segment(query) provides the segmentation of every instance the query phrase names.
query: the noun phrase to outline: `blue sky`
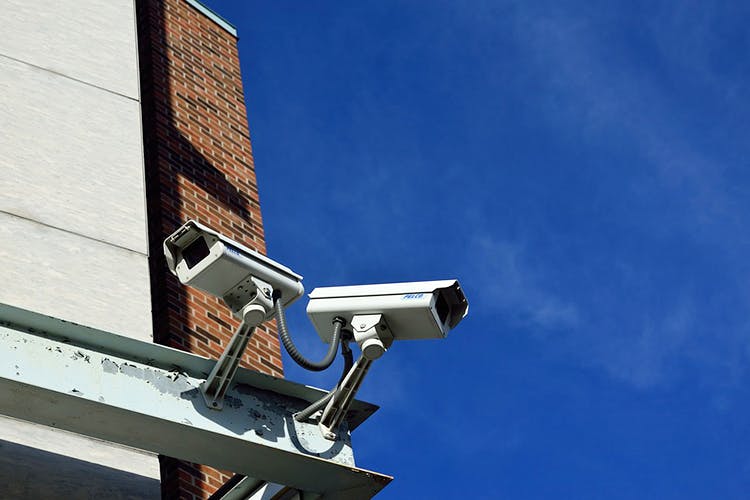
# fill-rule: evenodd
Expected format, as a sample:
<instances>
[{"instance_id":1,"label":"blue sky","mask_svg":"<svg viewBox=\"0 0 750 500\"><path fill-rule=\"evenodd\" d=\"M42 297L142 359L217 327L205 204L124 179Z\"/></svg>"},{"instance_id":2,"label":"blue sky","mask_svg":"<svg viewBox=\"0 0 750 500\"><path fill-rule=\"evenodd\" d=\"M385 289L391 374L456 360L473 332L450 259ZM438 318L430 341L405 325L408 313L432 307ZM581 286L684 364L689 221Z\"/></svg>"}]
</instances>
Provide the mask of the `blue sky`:
<instances>
[{"instance_id":1,"label":"blue sky","mask_svg":"<svg viewBox=\"0 0 750 500\"><path fill-rule=\"evenodd\" d=\"M750 98L750 5L746 2L426 2L205 2L238 27L241 60L269 255L305 276L307 291L317 286L459 278L471 303L470 314L445 341L399 342L373 367L359 395L382 409L353 434L358 466L397 476L378 498L655 498L747 498L750 493L750 258ZM314 357L324 353L300 302L289 309L290 325L301 348ZM327 387L338 377L338 365L321 376L299 370L285 357L288 378Z\"/></svg>"}]
</instances>

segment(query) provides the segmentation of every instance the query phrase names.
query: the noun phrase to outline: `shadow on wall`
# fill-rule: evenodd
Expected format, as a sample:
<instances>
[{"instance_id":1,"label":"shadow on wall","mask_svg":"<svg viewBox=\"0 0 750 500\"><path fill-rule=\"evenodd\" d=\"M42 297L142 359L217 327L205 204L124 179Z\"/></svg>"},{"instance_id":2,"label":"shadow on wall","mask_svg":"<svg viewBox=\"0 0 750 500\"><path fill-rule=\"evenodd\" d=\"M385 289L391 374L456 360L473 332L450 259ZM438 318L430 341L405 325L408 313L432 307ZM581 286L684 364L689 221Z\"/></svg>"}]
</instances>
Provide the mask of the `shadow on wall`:
<instances>
[{"instance_id":1,"label":"shadow on wall","mask_svg":"<svg viewBox=\"0 0 750 500\"><path fill-rule=\"evenodd\" d=\"M139 43L145 159L149 241L149 257L155 342L186 350L191 350L184 340L186 335L196 338L208 346L208 341L219 344L224 342L202 329L194 330L186 327L191 318L187 290L170 274L163 254L162 241L189 218L201 220L218 230L222 229L207 221L204 215L211 211L210 205L221 207L224 230L238 233L247 241L252 239L263 252L262 229L256 232L241 225L251 226L251 193L257 192L254 184L248 180L245 193L236 186L244 181L231 179L195 147L191 138L185 136L181 130L189 127L194 130L201 128L191 117L199 114L198 108L212 107L206 101L176 90L176 95L181 107L176 112L173 108L170 68L174 65L167 53L167 41L165 29L166 4L175 4L184 2L152 0L138 0ZM229 338L236 326L223 304L213 297L207 297L207 315Z\"/></svg>"},{"instance_id":2,"label":"shadow on wall","mask_svg":"<svg viewBox=\"0 0 750 500\"><path fill-rule=\"evenodd\" d=\"M177 31L191 29L188 23L177 25L171 18L168 38L166 24L168 16L179 16L193 8L181 0L136 0L138 24L142 114L144 138L151 288L154 342L193 352L196 345L215 358L231 336L236 325L224 306L214 297L205 297L205 311L189 301L188 292L168 271L162 248L162 241L188 218L200 220L217 229L250 242L261 252L265 251L260 220L253 217L251 208L257 212L257 188L253 178L242 179L251 167L234 160L237 144L226 145L217 137L216 126L246 137L248 132L224 115L215 104L223 105L215 92L201 92L200 85L209 86L227 75L215 63L210 69L216 78L197 76L193 67L197 55L209 59L216 56L208 40L205 46L190 35L187 42ZM186 486L179 478L180 472L187 473L204 492L216 488L206 484L206 467L160 456L163 498L191 497L194 486ZM217 168L217 163L195 147L196 143L214 152L234 165ZM219 325L220 335L213 334L195 324L197 307L202 317L197 320ZM282 375L280 367L261 357L260 363L268 374ZM206 220L210 216L220 218L223 228ZM236 90L227 85L226 92L231 96ZM266 331L275 336L272 327L266 325ZM240 76L231 74L227 77L235 81ZM256 338L264 333L257 329ZM249 157L249 149L243 153ZM211 125L206 124L208 115Z\"/></svg>"},{"instance_id":3,"label":"shadow on wall","mask_svg":"<svg viewBox=\"0 0 750 500\"><path fill-rule=\"evenodd\" d=\"M0 496L4 499L27 499L46 500L69 499L73 500L106 499L118 500L123 499L158 499L160 495L160 480L111 468L38 449L0 440Z\"/></svg>"}]
</instances>

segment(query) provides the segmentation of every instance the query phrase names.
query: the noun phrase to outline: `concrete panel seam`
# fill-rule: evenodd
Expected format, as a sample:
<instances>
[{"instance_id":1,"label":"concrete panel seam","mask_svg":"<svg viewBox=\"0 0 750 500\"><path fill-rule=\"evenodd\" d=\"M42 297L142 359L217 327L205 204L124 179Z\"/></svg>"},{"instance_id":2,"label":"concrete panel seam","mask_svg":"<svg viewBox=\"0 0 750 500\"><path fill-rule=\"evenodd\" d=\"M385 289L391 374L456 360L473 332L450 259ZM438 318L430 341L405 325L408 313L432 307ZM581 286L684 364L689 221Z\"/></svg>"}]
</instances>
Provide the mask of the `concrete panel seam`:
<instances>
[{"instance_id":1,"label":"concrete panel seam","mask_svg":"<svg viewBox=\"0 0 750 500\"><path fill-rule=\"evenodd\" d=\"M37 224L52 229L60 231L92 241L130 252L142 256L148 257L147 253L140 252L127 247L104 240L85 235L77 232L53 225L34 219L22 216L14 213L8 212L4 210L0 210L0 213L14 218L23 220Z\"/></svg>"},{"instance_id":2,"label":"concrete panel seam","mask_svg":"<svg viewBox=\"0 0 750 500\"><path fill-rule=\"evenodd\" d=\"M140 102L140 100L132 97L106 88L65 74L45 67L36 65L20 59L10 56L6 54L0 53L0 57L31 67L54 74L67 79L117 96L122 97L134 102Z\"/></svg>"}]
</instances>

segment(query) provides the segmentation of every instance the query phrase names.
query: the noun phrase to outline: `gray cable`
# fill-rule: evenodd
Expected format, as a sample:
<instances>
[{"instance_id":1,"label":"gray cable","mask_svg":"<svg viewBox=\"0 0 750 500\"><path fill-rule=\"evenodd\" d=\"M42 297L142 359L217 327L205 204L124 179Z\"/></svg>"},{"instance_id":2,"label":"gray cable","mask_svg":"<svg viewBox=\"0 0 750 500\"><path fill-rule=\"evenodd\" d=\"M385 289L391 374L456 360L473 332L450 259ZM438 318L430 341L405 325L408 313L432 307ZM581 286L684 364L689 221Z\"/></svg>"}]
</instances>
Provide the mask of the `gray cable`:
<instances>
[{"instance_id":1,"label":"gray cable","mask_svg":"<svg viewBox=\"0 0 750 500\"><path fill-rule=\"evenodd\" d=\"M353 355L349 344L350 338L344 338L341 342L341 353L344 358L344 366L342 374L336 387L329 392L324 396L303 410L295 414L294 415L294 419L299 422L303 422L316 412L324 407L333 396L336 390L341 384L353 365Z\"/></svg>"},{"instance_id":2,"label":"gray cable","mask_svg":"<svg viewBox=\"0 0 750 500\"><path fill-rule=\"evenodd\" d=\"M306 369L312 371L321 371L326 369L333 363L340 341L341 330L345 322L340 318L334 318L334 328L329 350L321 362L314 362L307 359L298 351L291 338L287 327L285 315L282 303L279 296L274 296L274 303L279 332L282 343L290 356L297 364Z\"/></svg>"}]
</instances>

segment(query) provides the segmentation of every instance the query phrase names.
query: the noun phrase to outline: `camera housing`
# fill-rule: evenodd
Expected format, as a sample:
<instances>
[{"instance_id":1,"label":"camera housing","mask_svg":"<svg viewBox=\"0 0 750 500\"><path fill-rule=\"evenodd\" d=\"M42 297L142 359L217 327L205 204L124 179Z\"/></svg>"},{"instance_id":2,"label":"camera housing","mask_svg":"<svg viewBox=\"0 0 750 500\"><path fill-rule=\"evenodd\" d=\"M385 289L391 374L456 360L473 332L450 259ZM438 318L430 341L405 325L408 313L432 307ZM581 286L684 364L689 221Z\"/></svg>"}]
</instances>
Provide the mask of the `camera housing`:
<instances>
[{"instance_id":1,"label":"camera housing","mask_svg":"<svg viewBox=\"0 0 750 500\"><path fill-rule=\"evenodd\" d=\"M350 325L353 337L362 351L360 358L352 365L329 395L301 412L299 418L305 418L318 408L317 404L326 404L318 420L318 426L324 438L334 440L340 432L340 425L372 364L386 352L394 340L443 338L468 314L468 302L457 280L434 281L316 288L310 293L307 313L321 339L327 343L331 342L331 325L336 318L342 319Z\"/></svg>"},{"instance_id":2,"label":"camera housing","mask_svg":"<svg viewBox=\"0 0 750 500\"><path fill-rule=\"evenodd\" d=\"M274 315L271 298L274 291L281 294L280 299L285 306L289 305L304 293L304 288L301 282L302 277L284 266L196 221L189 220L164 240L164 252L170 271L177 276L181 283L192 286L222 299L237 317L242 317L244 307L252 302L263 303L263 313L266 320Z\"/></svg>"},{"instance_id":3,"label":"camera housing","mask_svg":"<svg viewBox=\"0 0 750 500\"><path fill-rule=\"evenodd\" d=\"M402 340L443 338L468 314L468 302L457 280L434 281L348 286L324 287L315 288L309 295L310 300L307 309L307 314L321 339L328 344L331 339L331 325L335 317L341 317L356 330L362 325L352 324L352 319L373 315L382 315L394 340Z\"/></svg>"}]
</instances>

